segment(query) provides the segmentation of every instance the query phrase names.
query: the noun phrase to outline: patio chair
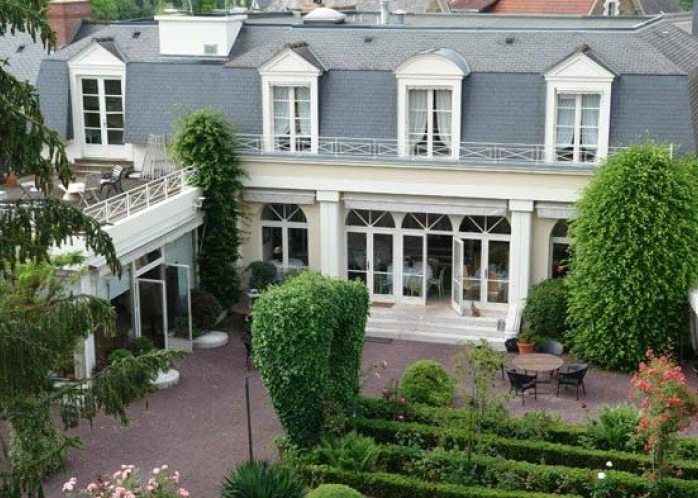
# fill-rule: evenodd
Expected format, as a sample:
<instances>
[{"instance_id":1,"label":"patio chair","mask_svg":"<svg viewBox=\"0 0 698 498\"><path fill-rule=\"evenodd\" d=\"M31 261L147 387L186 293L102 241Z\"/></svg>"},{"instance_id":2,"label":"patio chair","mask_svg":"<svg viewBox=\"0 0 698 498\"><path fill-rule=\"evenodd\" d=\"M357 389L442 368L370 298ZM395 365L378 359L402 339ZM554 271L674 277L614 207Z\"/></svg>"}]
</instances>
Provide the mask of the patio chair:
<instances>
[{"instance_id":1,"label":"patio chair","mask_svg":"<svg viewBox=\"0 0 698 498\"><path fill-rule=\"evenodd\" d=\"M558 356L562 356L564 352L564 345L557 341L552 340L550 341L546 341L539 344L536 349L536 352L541 353L552 354Z\"/></svg>"},{"instance_id":2,"label":"patio chair","mask_svg":"<svg viewBox=\"0 0 698 498\"><path fill-rule=\"evenodd\" d=\"M89 205L93 202L96 203L101 201L101 200L98 194L102 186L102 178L100 173L87 173L85 180L85 186L83 196L83 201L85 205Z\"/></svg>"},{"instance_id":3,"label":"patio chair","mask_svg":"<svg viewBox=\"0 0 698 498\"><path fill-rule=\"evenodd\" d=\"M31 200L29 201L43 199L43 195L41 191L37 188L35 181L32 179L21 179L19 183L20 188L22 192L19 198L22 199Z\"/></svg>"},{"instance_id":4,"label":"patio chair","mask_svg":"<svg viewBox=\"0 0 698 498\"><path fill-rule=\"evenodd\" d=\"M507 370L507 375L510 382L510 394L513 390L516 395L521 394L522 400L522 405L525 405L525 392L531 389L534 391L534 399L537 399L537 377L534 375L529 375L515 371L517 370Z\"/></svg>"},{"instance_id":5,"label":"patio chair","mask_svg":"<svg viewBox=\"0 0 698 498\"><path fill-rule=\"evenodd\" d=\"M428 288L435 287L438 289L439 297L443 297L444 293L444 282L445 268L446 267L442 266L439 271L438 277L434 278L429 278L427 282L428 284Z\"/></svg>"},{"instance_id":6,"label":"patio chair","mask_svg":"<svg viewBox=\"0 0 698 498\"><path fill-rule=\"evenodd\" d=\"M588 364L572 364L567 367L566 372L558 372L558 379L557 396L559 397L560 386L563 385L567 388L567 386L572 386L576 387L576 399L579 400L579 388L581 387L585 396L586 396L586 392L584 382L584 378L588 370L589 366Z\"/></svg>"},{"instance_id":7,"label":"patio chair","mask_svg":"<svg viewBox=\"0 0 698 498\"><path fill-rule=\"evenodd\" d=\"M124 167L119 165L115 165L112 169L108 177L104 178L101 178L100 183L99 193L101 194L103 189L106 188L106 196L108 197L110 192L113 188L117 193L123 193L122 180L124 171Z\"/></svg>"}]
</instances>

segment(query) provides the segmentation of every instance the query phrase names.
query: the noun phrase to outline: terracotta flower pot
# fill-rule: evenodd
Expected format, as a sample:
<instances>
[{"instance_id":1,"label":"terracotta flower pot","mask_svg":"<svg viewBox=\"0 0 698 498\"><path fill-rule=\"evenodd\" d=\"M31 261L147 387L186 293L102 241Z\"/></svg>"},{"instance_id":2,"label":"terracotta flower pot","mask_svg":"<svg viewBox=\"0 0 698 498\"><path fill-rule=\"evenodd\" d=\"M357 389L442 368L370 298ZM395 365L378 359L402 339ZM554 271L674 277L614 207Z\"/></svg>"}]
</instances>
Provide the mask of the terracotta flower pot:
<instances>
[{"instance_id":1,"label":"terracotta flower pot","mask_svg":"<svg viewBox=\"0 0 698 498\"><path fill-rule=\"evenodd\" d=\"M524 354L533 353L535 348L535 343L533 342L522 342L518 341L517 344L519 350L519 354Z\"/></svg>"},{"instance_id":2,"label":"terracotta flower pot","mask_svg":"<svg viewBox=\"0 0 698 498\"><path fill-rule=\"evenodd\" d=\"M18 185L18 181L17 176L13 173L11 172L6 175L5 181L6 185L10 186L14 186L13 187Z\"/></svg>"}]
</instances>

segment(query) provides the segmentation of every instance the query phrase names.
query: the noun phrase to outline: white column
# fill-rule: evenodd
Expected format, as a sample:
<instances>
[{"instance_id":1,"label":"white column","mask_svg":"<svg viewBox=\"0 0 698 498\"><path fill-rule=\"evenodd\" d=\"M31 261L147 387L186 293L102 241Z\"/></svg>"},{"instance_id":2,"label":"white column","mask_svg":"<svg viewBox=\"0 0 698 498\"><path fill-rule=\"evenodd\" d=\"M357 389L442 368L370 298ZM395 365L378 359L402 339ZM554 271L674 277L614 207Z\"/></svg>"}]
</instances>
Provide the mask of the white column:
<instances>
[{"instance_id":1,"label":"white column","mask_svg":"<svg viewBox=\"0 0 698 498\"><path fill-rule=\"evenodd\" d=\"M534 205L532 200L512 200L509 202L511 231L509 280L509 310L506 327L508 335L513 335L518 329L523 302L527 296L530 283L532 236L532 216Z\"/></svg>"},{"instance_id":2,"label":"white column","mask_svg":"<svg viewBox=\"0 0 698 498\"><path fill-rule=\"evenodd\" d=\"M81 379L90 378L96 364L96 352L94 334L89 334L83 342L82 347L77 347L74 356L76 378ZM80 292L83 294L94 294L91 283L91 272L87 272L81 277L80 284Z\"/></svg>"},{"instance_id":3,"label":"white column","mask_svg":"<svg viewBox=\"0 0 698 498\"><path fill-rule=\"evenodd\" d=\"M336 191L317 191L316 198L320 205L320 229L321 251L321 270L322 274L332 277L338 277L342 274L343 248L343 223L340 200L340 192Z\"/></svg>"}]
</instances>

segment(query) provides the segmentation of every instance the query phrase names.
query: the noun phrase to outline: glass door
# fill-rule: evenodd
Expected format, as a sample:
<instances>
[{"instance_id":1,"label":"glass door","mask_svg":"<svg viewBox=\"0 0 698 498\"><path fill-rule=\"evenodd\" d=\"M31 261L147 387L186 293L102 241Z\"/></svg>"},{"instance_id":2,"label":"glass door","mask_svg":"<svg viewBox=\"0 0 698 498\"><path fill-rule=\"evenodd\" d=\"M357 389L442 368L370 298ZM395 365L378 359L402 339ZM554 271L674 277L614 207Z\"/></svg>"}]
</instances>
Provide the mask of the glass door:
<instances>
[{"instance_id":1,"label":"glass door","mask_svg":"<svg viewBox=\"0 0 698 498\"><path fill-rule=\"evenodd\" d=\"M347 278L350 280L358 279L368 285L368 238L366 233L360 232L347 232Z\"/></svg>"},{"instance_id":2,"label":"glass door","mask_svg":"<svg viewBox=\"0 0 698 498\"><path fill-rule=\"evenodd\" d=\"M453 264L452 268L453 272L451 296L451 305L454 310L461 315L463 314L464 286L464 243L460 238L454 237L453 240L453 248L452 252L453 256Z\"/></svg>"},{"instance_id":3,"label":"glass door","mask_svg":"<svg viewBox=\"0 0 698 498\"><path fill-rule=\"evenodd\" d=\"M403 235L403 253L402 276L402 293L403 301L426 304L426 282L429 277L426 261L426 239L425 235Z\"/></svg>"},{"instance_id":4,"label":"glass door","mask_svg":"<svg viewBox=\"0 0 698 498\"><path fill-rule=\"evenodd\" d=\"M165 349L169 348L167 331L168 329L167 306L167 298L165 281L145 278L137 278L135 281L135 297L134 301L135 315L136 337L149 337L157 348Z\"/></svg>"},{"instance_id":5,"label":"glass door","mask_svg":"<svg viewBox=\"0 0 698 498\"><path fill-rule=\"evenodd\" d=\"M392 234L378 233L374 233L371 238L372 246L372 251L370 251L372 258L369 262L369 279L372 283L373 296L380 297L393 296L393 238Z\"/></svg>"},{"instance_id":6,"label":"glass door","mask_svg":"<svg viewBox=\"0 0 698 498\"><path fill-rule=\"evenodd\" d=\"M463 290L464 300L482 302L482 282L484 278L483 271L482 241L478 239L464 239L463 268Z\"/></svg>"},{"instance_id":7,"label":"glass door","mask_svg":"<svg viewBox=\"0 0 698 498\"><path fill-rule=\"evenodd\" d=\"M508 241L492 240L488 240L487 243L488 248L487 253L486 272L487 278L486 287L487 291L486 298L488 303L508 303L508 286L509 280L508 276L509 250L510 245Z\"/></svg>"},{"instance_id":8,"label":"glass door","mask_svg":"<svg viewBox=\"0 0 698 498\"><path fill-rule=\"evenodd\" d=\"M169 348L192 352L193 346L191 304L191 282L190 269L188 265L174 264L167 263L165 267L167 322L169 326L168 342Z\"/></svg>"},{"instance_id":9,"label":"glass door","mask_svg":"<svg viewBox=\"0 0 698 498\"><path fill-rule=\"evenodd\" d=\"M122 82L121 78L81 78L80 87L82 99L82 127L85 155L92 157L118 157L123 156L124 134L124 102Z\"/></svg>"}]
</instances>

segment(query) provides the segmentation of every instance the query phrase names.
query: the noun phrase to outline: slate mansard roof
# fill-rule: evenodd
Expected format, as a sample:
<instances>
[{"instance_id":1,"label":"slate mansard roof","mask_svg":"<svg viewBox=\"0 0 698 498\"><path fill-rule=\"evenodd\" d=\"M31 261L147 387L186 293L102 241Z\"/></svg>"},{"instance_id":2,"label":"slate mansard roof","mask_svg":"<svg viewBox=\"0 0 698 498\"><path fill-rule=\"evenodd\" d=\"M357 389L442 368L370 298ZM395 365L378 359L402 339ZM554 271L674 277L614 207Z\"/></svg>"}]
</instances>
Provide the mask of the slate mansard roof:
<instances>
[{"instance_id":1,"label":"slate mansard roof","mask_svg":"<svg viewBox=\"0 0 698 498\"><path fill-rule=\"evenodd\" d=\"M261 133L261 101L258 69L290 44L305 43L326 70L324 77L328 88L350 88L339 83L353 77L353 85L369 83L372 96L357 90L346 94L332 93L332 105L345 111L355 108L351 99L374 98L395 94L395 68L418 53L441 48L453 50L462 56L472 71L469 80L497 75L511 86L517 78L516 91L536 98L527 104L539 117L544 110L543 73L584 45L589 47L589 55L616 74L628 99L642 99L642 102L624 103L624 121L612 121L612 134L618 140L629 140L630 132L618 134L619 127L635 121L629 113L652 113L651 101L668 98L676 100L677 124L666 128L666 135L692 120L694 132L669 141L678 141L692 149L695 145L698 126L698 39L660 18L600 18L473 15L408 15L405 25L375 25L375 12L357 18L371 24L352 22L340 25L302 25L291 16L251 17L243 26L227 58L159 56L158 24L113 24L86 35L81 39L44 59L39 79L40 95L49 95L50 101L42 99L42 107L50 123L65 137L70 134L68 85L58 90L53 84L67 79L67 62L95 41L122 59L127 68L127 139L134 142L146 141L149 126L154 132L171 134L172 116L161 116L167 108L169 115L178 103L186 107L211 106L221 108L237 121L240 133ZM540 131L527 137L490 137L488 141L543 141L542 122L533 123ZM396 126L387 122L376 126L377 133L389 133ZM339 136L353 136L335 125L329 126ZM320 122L338 123L323 115ZM660 83L656 76L666 77ZM170 101L164 102L163 92Z\"/></svg>"}]
</instances>

